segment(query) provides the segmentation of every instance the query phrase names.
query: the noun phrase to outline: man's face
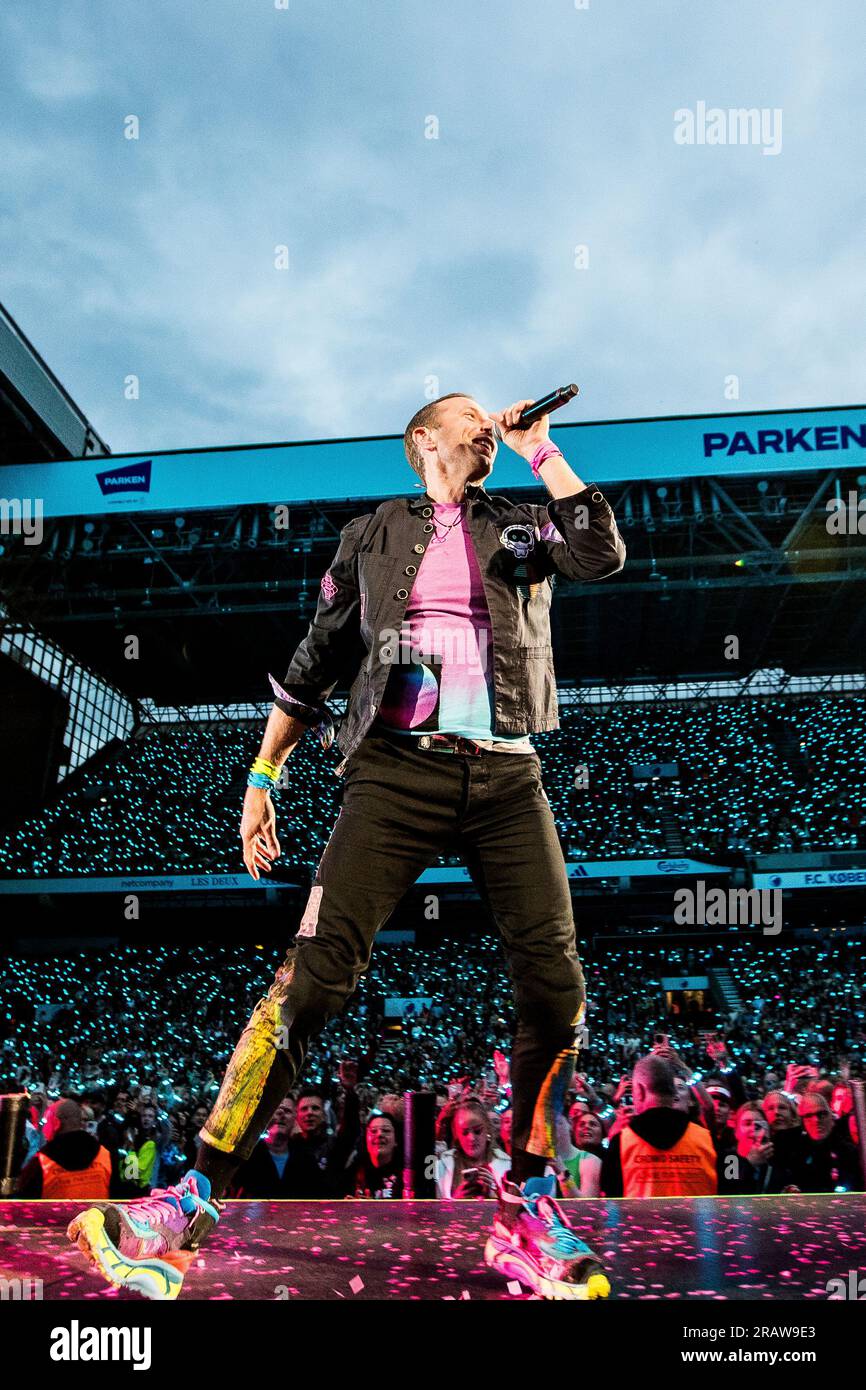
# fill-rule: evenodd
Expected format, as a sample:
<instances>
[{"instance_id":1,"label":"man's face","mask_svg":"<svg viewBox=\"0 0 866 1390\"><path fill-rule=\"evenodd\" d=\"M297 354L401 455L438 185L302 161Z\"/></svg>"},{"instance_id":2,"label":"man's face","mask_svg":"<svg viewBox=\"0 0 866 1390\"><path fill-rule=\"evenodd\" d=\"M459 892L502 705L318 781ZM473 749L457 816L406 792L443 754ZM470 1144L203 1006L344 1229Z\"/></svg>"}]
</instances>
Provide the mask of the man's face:
<instances>
[{"instance_id":1,"label":"man's face","mask_svg":"<svg viewBox=\"0 0 866 1390\"><path fill-rule=\"evenodd\" d=\"M156 1128L156 1111L150 1106L144 1106L141 1111L140 1118L142 1129L144 1133L150 1133Z\"/></svg>"},{"instance_id":2,"label":"man's face","mask_svg":"<svg viewBox=\"0 0 866 1390\"><path fill-rule=\"evenodd\" d=\"M812 1093L807 1093L803 1098L800 1107L799 1116L805 1130L810 1139L817 1140L827 1139L833 1128L833 1115L825 1100Z\"/></svg>"},{"instance_id":3,"label":"man's face","mask_svg":"<svg viewBox=\"0 0 866 1390\"><path fill-rule=\"evenodd\" d=\"M279 1118L281 1123L285 1125L290 1135L294 1128L296 1117L296 1105L293 1097L288 1097L281 1102L275 1113L275 1118Z\"/></svg>"},{"instance_id":4,"label":"man's face","mask_svg":"<svg viewBox=\"0 0 866 1390\"><path fill-rule=\"evenodd\" d=\"M675 1098L673 1108L685 1113L689 1112L691 1099L691 1093L687 1084L684 1078L680 1076L675 1076Z\"/></svg>"},{"instance_id":5,"label":"man's face","mask_svg":"<svg viewBox=\"0 0 866 1390\"><path fill-rule=\"evenodd\" d=\"M838 1085L834 1088L831 1106L833 1113L836 1117L840 1117L850 1113L853 1108L853 1096L847 1085Z\"/></svg>"},{"instance_id":6,"label":"man's face","mask_svg":"<svg viewBox=\"0 0 866 1390\"><path fill-rule=\"evenodd\" d=\"M727 1126L730 1116L731 1108L729 1098L716 1092L711 1095L717 1123L721 1126Z\"/></svg>"},{"instance_id":7,"label":"man's face","mask_svg":"<svg viewBox=\"0 0 866 1390\"><path fill-rule=\"evenodd\" d=\"M480 482L490 475L497 450L497 442L492 418L477 402L467 397L457 397L442 402L437 408L437 424L430 432L437 449L440 462L450 468L457 468L467 481Z\"/></svg>"},{"instance_id":8,"label":"man's face","mask_svg":"<svg viewBox=\"0 0 866 1390\"><path fill-rule=\"evenodd\" d=\"M795 1128L798 1124L796 1111L788 1098L777 1091L771 1093L764 1098L762 1107L771 1129L779 1130Z\"/></svg>"},{"instance_id":9,"label":"man's face","mask_svg":"<svg viewBox=\"0 0 866 1390\"><path fill-rule=\"evenodd\" d=\"M574 1127L574 1142L578 1148L585 1148L589 1145L596 1145L601 1143L603 1138L603 1129L600 1121L593 1113L584 1113L578 1120Z\"/></svg>"},{"instance_id":10,"label":"man's face","mask_svg":"<svg viewBox=\"0 0 866 1390\"><path fill-rule=\"evenodd\" d=\"M268 1129L267 1138L268 1145L282 1147L288 1142L294 1128L295 1118L295 1107L293 1099L286 1099L280 1105L275 1112Z\"/></svg>"},{"instance_id":11,"label":"man's face","mask_svg":"<svg viewBox=\"0 0 866 1390\"><path fill-rule=\"evenodd\" d=\"M296 1116L298 1126L304 1136L308 1137L313 1134L324 1125L324 1111L323 1104L320 1098L312 1096L303 1098L298 1102Z\"/></svg>"},{"instance_id":12,"label":"man's face","mask_svg":"<svg viewBox=\"0 0 866 1390\"><path fill-rule=\"evenodd\" d=\"M574 1102L570 1108L568 1117L572 1132L573 1138L575 1134L576 1129L584 1115L588 1114L588 1100L584 1097L578 1097Z\"/></svg>"}]
</instances>

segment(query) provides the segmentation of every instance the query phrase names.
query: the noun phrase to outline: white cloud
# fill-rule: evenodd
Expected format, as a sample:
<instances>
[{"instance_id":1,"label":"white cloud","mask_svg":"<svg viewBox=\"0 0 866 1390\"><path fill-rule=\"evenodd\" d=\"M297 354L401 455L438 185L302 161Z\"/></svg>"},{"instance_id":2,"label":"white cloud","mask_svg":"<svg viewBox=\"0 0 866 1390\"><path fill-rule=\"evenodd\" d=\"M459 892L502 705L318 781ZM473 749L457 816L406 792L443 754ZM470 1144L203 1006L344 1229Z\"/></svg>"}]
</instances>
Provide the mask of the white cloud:
<instances>
[{"instance_id":1,"label":"white cloud","mask_svg":"<svg viewBox=\"0 0 866 1390\"><path fill-rule=\"evenodd\" d=\"M159 0L146 6L100 1L27 9L15 0L6 30L5 82L8 215L0 224L8 306L115 450L397 431L423 398L425 377L436 374L443 389L470 389L493 406L574 378L581 384L581 418L724 409L723 377L738 372L745 406L839 403L862 396L864 286L858 176L863 104L856 58L865 15L855 0L819 12L810 4L627 7L610 3L575 13L556 0L477 11L461 3L312 6L296 0L285 14L216 0L199 12ZM726 105L780 105L784 114L783 151L772 160L755 148L697 149L674 145L673 110L700 99ZM132 370L142 378L142 399L133 406L122 398L122 377ZM141 140L124 141L121 120L130 111L141 116ZM572 248L581 241L590 247L590 269L574 270ZM273 269L274 245L289 246L290 270ZM424 117L439 117L440 140L424 140Z\"/></svg>"}]
</instances>

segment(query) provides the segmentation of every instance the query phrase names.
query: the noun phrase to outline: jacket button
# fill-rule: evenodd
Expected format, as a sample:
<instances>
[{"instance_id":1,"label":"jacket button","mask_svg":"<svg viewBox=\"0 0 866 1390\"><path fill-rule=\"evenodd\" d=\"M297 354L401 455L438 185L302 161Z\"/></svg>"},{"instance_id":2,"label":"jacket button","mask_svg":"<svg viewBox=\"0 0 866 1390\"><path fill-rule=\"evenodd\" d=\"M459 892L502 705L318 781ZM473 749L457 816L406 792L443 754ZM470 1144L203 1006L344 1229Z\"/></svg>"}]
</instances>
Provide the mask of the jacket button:
<instances>
[{"instance_id":1,"label":"jacket button","mask_svg":"<svg viewBox=\"0 0 866 1390\"><path fill-rule=\"evenodd\" d=\"M434 529L434 524L431 522L429 522L424 524L423 530L426 532L432 532Z\"/></svg>"},{"instance_id":2,"label":"jacket button","mask_svg":"<svg viewBox=\"0 0 866 1390\"><path fill-rule=\"evenodd\" d=\"M413 547L414 553L423 554L425 549L424 544L418 543Z\"/></svg>"},{"instance_id":3,"label":"jacket button","mask_svg":"<svg viewBox=\"0 0 866 1390\"><path fill-rule=\"evenodd\" d=\"M430 517L432 514L432 509L428 507L423 510L421 514L425 517Z\"/></svg>"},{"instance_id":4,"label":"jacket button","mask_svg":"<svg viewBox=\"0 0 866 1390\"><path fill-rule=\"evenodd\" d=\"M382 660L390 660L392 653L392 649L389 647L384 647L381 651L381 656Z\"/></svg>"},{"instance_id":5,"label":"jacket button","mask_svg":"<svg viewBox=\"0 0 866 1390\"><path fill-rule=\"evenodd\" d=\"M417 571L416 566L410 564L406 568L404 572L407 575L414 575Z\"/></svg>"},{"instance_id":6,"label":"jacket button","mask_svg":"<svg viewBox=\"0 0 866 1390\"><path fill-rule=\"evenodd\" d=\"M398 599L403 599L408 597L408 590L404 588L400 588L396 593L395 597Z\"/></svg>"}]
</instances>

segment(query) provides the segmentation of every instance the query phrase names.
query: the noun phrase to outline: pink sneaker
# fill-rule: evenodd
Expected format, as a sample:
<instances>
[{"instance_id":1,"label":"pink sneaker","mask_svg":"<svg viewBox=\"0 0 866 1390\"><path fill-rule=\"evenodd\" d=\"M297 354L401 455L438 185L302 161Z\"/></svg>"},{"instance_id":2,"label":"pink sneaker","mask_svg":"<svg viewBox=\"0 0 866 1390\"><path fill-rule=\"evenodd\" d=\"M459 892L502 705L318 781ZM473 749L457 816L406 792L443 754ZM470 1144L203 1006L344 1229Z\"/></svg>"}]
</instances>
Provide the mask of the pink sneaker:
<instances>
[{"instance_id":1,"label":"pink sneaker","mask_svg":"<svg viewBox=\"0 0 866 1390\"><path fill-rule=\"evenodd\" d=\"M210 1201L210 1180L192 1169L176 1186L155 1190L147 1197L128 1204L112 1204L104 1208L92 1208L73 1219L66 1231L69 1239L75 1242L101 1276L114 1286L131 1288L152 1299L171 1300L178 1296L187 1269L201 1240L218 1221L222 1204Z\"/></svg>"},{"instance_id":2,"label":"pink sneaker","mask_svg":"<svg viewBox=\"0 0 866 1390\"><path fill-rule=\"evenodd\" d=\"M485 1261L488 1266L528 1287L544 1299L592 1300L607 1297L610 1287L600 1258L577 1236L552 1194L556 1185L553 1177L527 1179L522 1188L509 1180L501 1182L499 1208L485 1250Z\"/></svg>"}]
</instances>

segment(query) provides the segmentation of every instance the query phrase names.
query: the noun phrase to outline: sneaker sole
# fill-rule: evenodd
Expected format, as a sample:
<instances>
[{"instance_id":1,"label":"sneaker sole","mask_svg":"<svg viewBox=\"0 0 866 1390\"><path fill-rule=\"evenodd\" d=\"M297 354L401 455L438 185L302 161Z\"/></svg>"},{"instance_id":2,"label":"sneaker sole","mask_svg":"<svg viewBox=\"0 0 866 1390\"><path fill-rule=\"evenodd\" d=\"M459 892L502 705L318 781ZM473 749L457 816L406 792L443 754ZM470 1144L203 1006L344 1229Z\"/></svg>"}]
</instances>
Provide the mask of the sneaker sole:
<instances>
[{"instance_id":1,"label":"sneaker sole","mask_svg":"<svg viewBox=\"0 0 866 1390\"><path fill-rule=\"evenodd\" d=\"M572 1282L550 1278L542 1274L528 1255L512 1246L500 1243L493 1237L489 1237L485 1248L484 1257L486 1265L506 1277L514 1279L531 1289L533 1293L547 1300L563 1300L592 1301L606 1298L610 1292L610 1283L603 1273L592 1273L585 1282Z\"/></svg>"},{"instance_id":2,"label":"sneaker sole","mask_svg":"<svg viewBox=\"0 0 866 1390\"><path fill-rule=\"evenodd\" d=\"M67 1229L67 1236L79 1249L98 1273L114 1287L131 1289L149 1299L157 1301L169 1301L177 1298L183 1284L183 1272L172 1264L160 1259L132 1260L124 1257L107 1235L103 1211L94 1208L73 1219Z\"/></svg>"}]
</instances>

